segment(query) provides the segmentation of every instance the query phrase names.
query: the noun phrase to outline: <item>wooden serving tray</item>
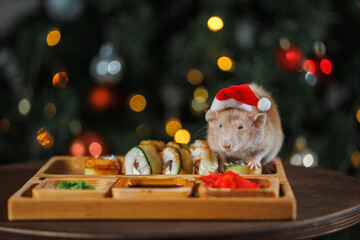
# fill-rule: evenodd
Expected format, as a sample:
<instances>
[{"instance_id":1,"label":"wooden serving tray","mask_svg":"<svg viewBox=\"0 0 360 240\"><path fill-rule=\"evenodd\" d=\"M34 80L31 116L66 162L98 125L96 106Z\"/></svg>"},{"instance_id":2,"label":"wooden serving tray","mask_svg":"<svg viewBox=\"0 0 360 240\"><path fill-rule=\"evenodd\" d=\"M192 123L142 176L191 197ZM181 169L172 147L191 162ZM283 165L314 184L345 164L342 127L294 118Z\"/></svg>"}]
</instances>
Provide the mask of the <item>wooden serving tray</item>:
<instances>
[{"instance_id":1,"label":"wooden serving tray","mask_svg":"<svg viewBox=\"0 0 360 240\"><path fill-rule=\"evenodd\" d=\"M243 177L265 183L263 193L251 195L239 195L235 197L201 197L198 192L199 180L200 175L152 175L142 176L116 175L99 175L95 176L83 175L85 157L57 156L52 158L21 188L8 199L8 220L40 220L93 219L185 219L247 220L296 219L296 200L285 174L280 158L275 159L276 167L276 173L272 174L252 175L243 175ZM156 197L123 197L115 198L114 190L126 181L138 178L152 179L157 182L162 181L169 182L172 178L177 178L195 181L194 192L188 197L177 197L173 194ZM59 196L55 193L50 193L53 189L52 183L60 179L73 180L94 181L95 190L81 190L85 191L103 191L95 196L81 196L81 193L66 197ZM189 186L187 181L178 180L184 185ZM36 192L40 190L40 195Z\"/></svg>"}]
</instances>

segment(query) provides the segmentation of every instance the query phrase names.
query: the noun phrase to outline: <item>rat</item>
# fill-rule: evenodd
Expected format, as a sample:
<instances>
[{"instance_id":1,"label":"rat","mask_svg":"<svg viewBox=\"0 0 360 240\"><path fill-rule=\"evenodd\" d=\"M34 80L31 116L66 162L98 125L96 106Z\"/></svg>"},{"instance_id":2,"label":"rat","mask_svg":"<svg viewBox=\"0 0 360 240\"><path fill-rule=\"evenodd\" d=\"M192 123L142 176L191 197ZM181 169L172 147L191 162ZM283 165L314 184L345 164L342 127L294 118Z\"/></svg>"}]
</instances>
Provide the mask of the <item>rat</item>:
<instances>
[{"instance_id":1,"label":"rat","mask_svg":"<svg viewBox=\"0 0 360 240\"><path fill-rule=\"evenodd\" d=\"M275 103L268 92L254 83L248 85L252 92L259 98L265 97L271 102L271 106L269 110L265 112L260 111L258 108L251 106L251 110L247 110L230 107L220 111L212 110L211 109L206 112L205 118L208 123L208 127L207 140L210 148L218 154L219 164L219 171L224 173L224 167L231 162L242 161L248 164L251 170L261 168L261 164L264 165L270 163L276 157L282 146L284 137L281 124L280 116Z\"/></svg>"}]
</instances>

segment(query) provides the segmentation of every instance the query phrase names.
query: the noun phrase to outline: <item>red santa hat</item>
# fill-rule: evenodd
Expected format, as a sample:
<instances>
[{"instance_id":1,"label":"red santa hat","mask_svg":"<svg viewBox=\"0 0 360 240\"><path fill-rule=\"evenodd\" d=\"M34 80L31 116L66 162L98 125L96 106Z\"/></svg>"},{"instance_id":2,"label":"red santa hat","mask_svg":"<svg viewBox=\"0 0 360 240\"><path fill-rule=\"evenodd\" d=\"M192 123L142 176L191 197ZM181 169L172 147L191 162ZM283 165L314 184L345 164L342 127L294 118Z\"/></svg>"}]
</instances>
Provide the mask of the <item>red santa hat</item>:
<instances>
[{"instance_id":1,"label":"red santa hat","mask_svg":"<svg viewBox=\"0 0 360 240\"><path fill-rule=\"evenodd\" d=\"M229 108L233 108L242 109L248 111L252 111L252 106L257 106L259 110L264 112L269 110L271 106L271 102L268 98L264 98L258 99L254 93L247 84L241 84L243 85L233 86L220 90L216 95L211 106L210 110L220 111Z\"/></svg>"}]
</instances>

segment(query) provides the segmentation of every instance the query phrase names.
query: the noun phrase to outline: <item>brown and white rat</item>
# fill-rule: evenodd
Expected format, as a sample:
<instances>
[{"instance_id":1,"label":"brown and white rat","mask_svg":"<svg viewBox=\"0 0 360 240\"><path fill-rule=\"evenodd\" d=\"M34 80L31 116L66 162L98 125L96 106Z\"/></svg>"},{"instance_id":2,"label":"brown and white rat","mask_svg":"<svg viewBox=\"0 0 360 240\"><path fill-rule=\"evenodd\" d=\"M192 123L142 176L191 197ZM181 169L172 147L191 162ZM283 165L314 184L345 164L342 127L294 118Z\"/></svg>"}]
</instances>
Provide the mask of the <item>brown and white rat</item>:
<instances>
[{"instance_id":1,"label":"brown and white rat","mask_svg":"<svg viewBox=\"0 0 360 240\"><path fill-rule=\"evenodd\" d=\"M251 111L231 107L220 111L212 110L208 110L205 117L209 124L208 129L207 140L210 148L218 154L219 160L219 171L223 172L226 164L235 161L243 161L249 165L251 169L257 169L261 167L261 163L264 165L271 162L277 155L282 146L284 137L281 124L279 113L276 106L269 93L261 87L253 83L248 86L258 98L266 97L271 102L271 106L269 110L265 112L261 112L257 107L251 106Z\"/></svg>"}]
</instances>

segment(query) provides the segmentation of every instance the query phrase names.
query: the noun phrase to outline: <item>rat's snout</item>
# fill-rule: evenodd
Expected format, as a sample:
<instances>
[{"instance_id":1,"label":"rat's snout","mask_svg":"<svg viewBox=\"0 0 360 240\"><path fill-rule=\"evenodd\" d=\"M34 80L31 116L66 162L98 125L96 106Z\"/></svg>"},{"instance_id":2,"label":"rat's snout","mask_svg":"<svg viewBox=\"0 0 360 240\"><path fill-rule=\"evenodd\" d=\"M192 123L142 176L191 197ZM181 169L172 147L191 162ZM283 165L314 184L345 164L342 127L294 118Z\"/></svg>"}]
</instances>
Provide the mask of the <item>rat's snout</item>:
<instances>
[{"instance_id":1,"label":"rat's snout","mask_svg":"<svg viewBox=\"0 0 360 240\"><path fill-rule=\"evenodd\" d=\"M231 142L226 140L222 142L222 146L225 151L230 151L231 149Z\"/></svg>"}]
</instances>

